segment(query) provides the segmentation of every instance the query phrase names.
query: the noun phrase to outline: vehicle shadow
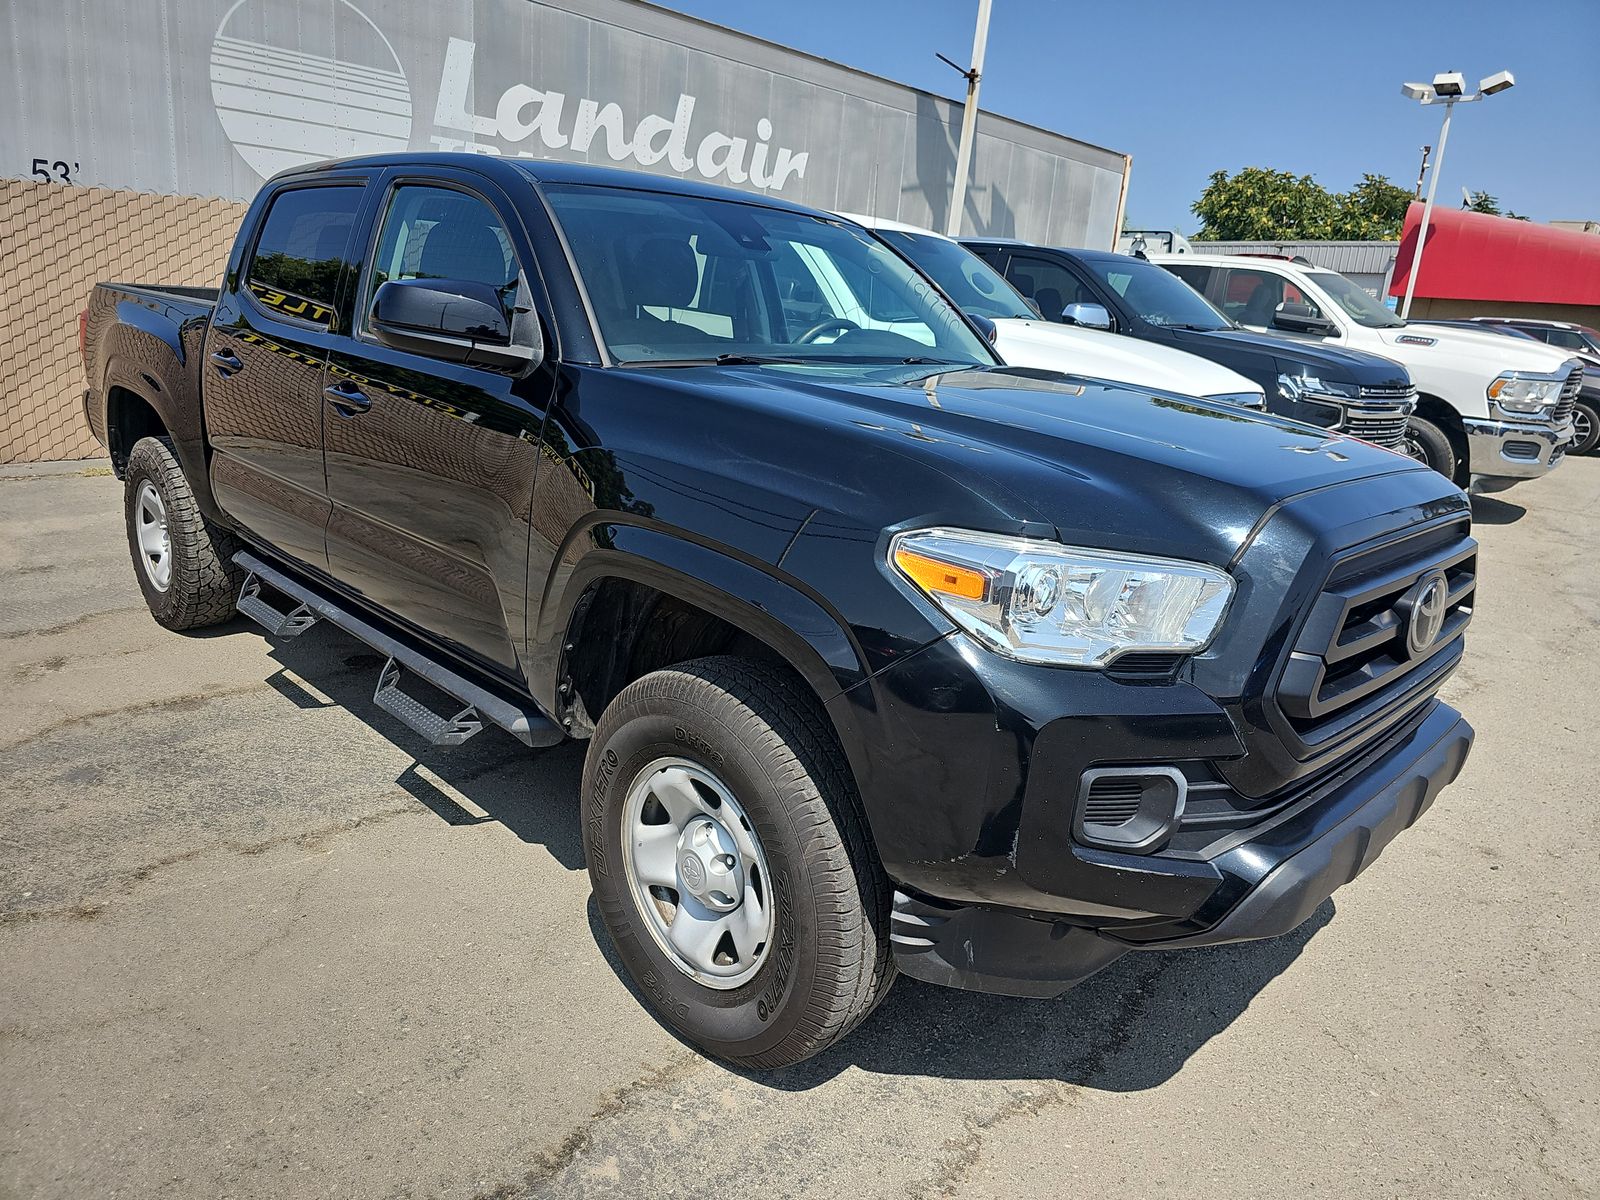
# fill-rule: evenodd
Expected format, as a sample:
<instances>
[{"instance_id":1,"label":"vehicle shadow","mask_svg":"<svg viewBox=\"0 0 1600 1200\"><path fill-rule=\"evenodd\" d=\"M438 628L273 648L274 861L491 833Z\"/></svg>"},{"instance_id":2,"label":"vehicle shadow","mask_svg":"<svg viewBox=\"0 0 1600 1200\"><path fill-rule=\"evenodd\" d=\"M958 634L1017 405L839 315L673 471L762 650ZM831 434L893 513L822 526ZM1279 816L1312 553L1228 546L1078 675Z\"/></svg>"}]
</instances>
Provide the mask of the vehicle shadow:
<instances>
[{"instance_id":1,"label":"vehicle shadow","mask_svg":"<svg viewBox=\"0 0 1600 1200\"><path fill-rule=\"evenodd\" d=\"M450 826L499 822L522 841L543 846L568 871L584 869L578 806L585 743L573 742L546 750L532 750L493 726L458 747L433 747L373 703L372 696L385 658L339 630L319 625L296 639L267 641L269 657L280 667L264 681L290 703L301 709L344 708L415 759L394 782ZM408 677L406 691L434 703L424 682ZM428 776L451 788L479 812L471 811ZM246 622L221 628L260 633Z\"/></svg>"},{"instance_id":2,"label":"vehicle shadow","mask_svg":"<svg viewBox=\"0 0 1600 1200\"><path fill-rule=\"evenodd\" d=\"M1176 1074L1202 1046L1238 1019L1261 989L1290 966L1335 910L1330 899L1292 933L1270 941L1194 950L1131 953L1076 988L1048 1001L968 993L901 978L875 1014L832 1050L790 1069L743 1073L760 1086L789 1091L808 1091L852 1066L880 1074L977 1079L1049 1079L1116 1092L1153 1088ZM383 658L337 630L317 628L297 639L269 643L269 655L280 668L265 681L288 702L302 709L345 708L414 758L395 783L452 827L498 821L522 841L543 846L567 870L584 869L579 805L584 742L534 752L492 727L458 748L431 747L371 702ZM590 932L618 980L640 1003L644 1020L650 1006L622 969L591 895L588 906ZM452 789L472 810L445 791Z\"/></svg>"},{"instance_id":3,"label":"vehicle shadow","mask_svg":"<svg viewBox=\"0 0 1600 1200\"><path fill-rule=\"evenodd\" d=\"M1084 983L1054 999L1025 999L960 991L901 977L881 1006L837 1046L797 1066L775 1071L737 1071L755 1084L783 1091L807 1091L852 1067L880 1074L959 1079L1048 1079L1107 1091L1132 1092L1155 1087L1174 1076L1199 1049L1241 1016L1258 993L1293 963L1306 944L1335 914L1334 902L1329 898L1299 928L1276 939L1213 948L1132 953ZM646 998L624 972L591 896L588 908L591 931L616 977L648 1013L652 1011Z\"/></svg>"},{"instance_id":4,"label":"vehicle shadow","mask_svg":"<svg viewBox=\"0 0 1600 1200\"><path fill-rule=\"evenodd\" d=\"M1489 525L1510 525L1520 520L1527 512L1526 507L1486 494L1475 494L1470 497L1474 523Z\"/></svg>"}]
</instances>

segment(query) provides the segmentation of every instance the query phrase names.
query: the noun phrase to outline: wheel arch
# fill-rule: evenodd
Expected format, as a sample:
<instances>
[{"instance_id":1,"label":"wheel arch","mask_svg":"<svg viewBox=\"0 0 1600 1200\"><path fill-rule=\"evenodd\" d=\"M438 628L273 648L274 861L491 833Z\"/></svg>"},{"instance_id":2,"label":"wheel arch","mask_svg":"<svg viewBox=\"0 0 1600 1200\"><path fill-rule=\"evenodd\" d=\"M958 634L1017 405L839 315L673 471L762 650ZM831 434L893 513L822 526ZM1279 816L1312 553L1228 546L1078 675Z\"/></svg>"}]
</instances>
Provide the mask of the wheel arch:
<instances>
[{"instance_id":1,"label":"wheel arch","mask_svg":"<svg viewBox=\"0 0 1600 1200\"><path fill-rule=\"evenodd\" d=\"M1471 476L1470 450L1461 414L1456 407L1434 394L1419 392L1414 416L1426 419L1442 429L1449 441L1457 463L1456 478L1452 481L1464 487Z\"/></svg>"}]
</instances>

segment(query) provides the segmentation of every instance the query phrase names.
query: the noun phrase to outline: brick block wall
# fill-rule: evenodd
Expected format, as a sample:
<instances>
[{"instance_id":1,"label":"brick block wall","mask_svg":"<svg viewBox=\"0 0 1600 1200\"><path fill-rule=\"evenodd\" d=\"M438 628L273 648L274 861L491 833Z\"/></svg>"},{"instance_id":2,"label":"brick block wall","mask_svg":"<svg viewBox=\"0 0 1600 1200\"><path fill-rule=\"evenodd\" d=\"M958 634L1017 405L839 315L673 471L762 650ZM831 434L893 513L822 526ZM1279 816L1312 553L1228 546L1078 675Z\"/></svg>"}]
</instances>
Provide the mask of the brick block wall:
<instances>
[{"instance_id":1,"label":"brick block wall","mask_svg":"<svg viewBox=\"0 0 1600 1200\"><path fill-rule=\"evenodd\" d=\"M0 464L97 457L104 452L83 423L81 397L85 386L77 342L77 316L95 282L106 281L216 287L247 205L214 198L178 197L8 179L0 181L0 294L4 304L0 334Z\"/></svg>"}]
</instances>

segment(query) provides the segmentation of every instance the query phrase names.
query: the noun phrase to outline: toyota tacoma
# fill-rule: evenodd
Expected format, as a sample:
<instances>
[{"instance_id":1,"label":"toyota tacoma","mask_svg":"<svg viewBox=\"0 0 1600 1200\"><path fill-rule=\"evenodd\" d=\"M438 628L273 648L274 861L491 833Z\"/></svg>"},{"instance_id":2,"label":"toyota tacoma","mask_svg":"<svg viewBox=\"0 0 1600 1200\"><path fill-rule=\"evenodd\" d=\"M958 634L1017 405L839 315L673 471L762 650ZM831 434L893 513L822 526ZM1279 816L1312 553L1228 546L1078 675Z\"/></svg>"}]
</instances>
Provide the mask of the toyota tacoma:
<instances>
[{"instance_id":1,"label":"toyota tacoma","mask_svg":"<svg viewBox=\"0 0 1600 1200\"><path fill-rule=\"evenodd\" d=\"M190 630L244 614L285 638L328 623L380 652L374 704L427 742L452 746L495 725L532 748L586 739L580 820L595 903L626 970L663 1021L706 1052L752 1068L788 1065L828 1047L870 1014L898 972L957 987L1049 997L1127 954L1274 936L1293 929L1418 818L1463 766L1473 731L1436 693L1460 660L1477 579L1467 497L1439 474L1365 442L1228 405L1001 365L979 328L895 250L849 222L765 196L584 165L443 154L345 159L292 170L267 182L247 213L218 290L99 284L81 323L88 418L125 485L127 537L139 585L159 623ZM838 310L792 318L783 285L818 266L889 296L905 314L893 330L863 328Z\"/></svg>"}]
</instances>

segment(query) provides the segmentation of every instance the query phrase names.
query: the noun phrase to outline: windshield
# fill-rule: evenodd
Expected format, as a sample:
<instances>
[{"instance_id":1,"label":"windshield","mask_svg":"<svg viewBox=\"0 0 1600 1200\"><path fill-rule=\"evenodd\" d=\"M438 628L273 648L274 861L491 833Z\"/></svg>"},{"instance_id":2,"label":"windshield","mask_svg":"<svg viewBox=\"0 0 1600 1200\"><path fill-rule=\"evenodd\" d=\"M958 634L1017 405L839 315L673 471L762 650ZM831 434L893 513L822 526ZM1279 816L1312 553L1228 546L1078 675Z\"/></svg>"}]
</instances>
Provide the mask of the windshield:
<instances>
[{"instance_id":1,"label":"windshield","mask_svg":"<svg viewBox=\"0 0 1600 1200\"><path fill-rule=\"evenodd\" d=\"M1392 328L1404 326L1405 322L1361 287L1345 277L1334 272L1308 272L1308 278L1329 295L1344 313L1361 325L1370 328Z\"/></svg>"},{"instance_id":2,"label":"windshield","mask_svg":"<svg viewBox=\"0 0 1600 1200\"><path fill-rule=\"evenodd\" d=\"M1117 293L1143 321L1155 326L1188 328L1209 331L1235 328L1233 323L1186 283L1160 266L1135 258L1119 256L1115 258L1083 258L1082 263L1108 287Z\"/></svg>"},{"instance_id":3,"label":"windshield","mask_svg":"<svg viewBox=\"0 0 1600 1200\"><path fill-rule=\"evenodd\" d=\"M606 347L615 361L630 364L709 362L914 363L991 366L997 361L984 342L917 271L882 243L843 224L751 203L608 187L547 184L546 193L569 244Z\"/></svg>"},{"instance_id":4,"label":"windshield","mask_svg":"<svg viewBox=\"0 0 1600 1200\"><path fill-rule=\"evenodd\" d=\"M929 276L965 311L993 319L1038 319L1038 314L1030 308L1019 292L982 259L955 242L935 235L914 234L902 231L879 230L878 235L901 251Z\"/></svg>"}]
</instances>

